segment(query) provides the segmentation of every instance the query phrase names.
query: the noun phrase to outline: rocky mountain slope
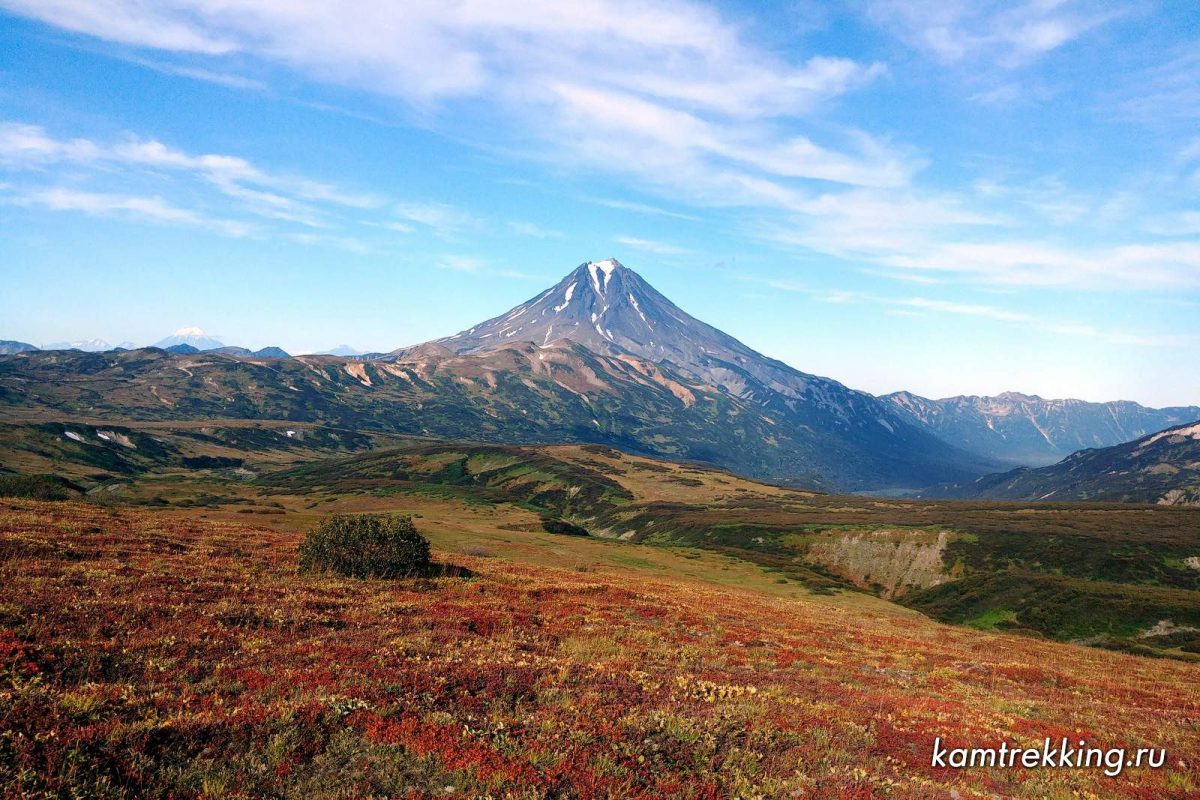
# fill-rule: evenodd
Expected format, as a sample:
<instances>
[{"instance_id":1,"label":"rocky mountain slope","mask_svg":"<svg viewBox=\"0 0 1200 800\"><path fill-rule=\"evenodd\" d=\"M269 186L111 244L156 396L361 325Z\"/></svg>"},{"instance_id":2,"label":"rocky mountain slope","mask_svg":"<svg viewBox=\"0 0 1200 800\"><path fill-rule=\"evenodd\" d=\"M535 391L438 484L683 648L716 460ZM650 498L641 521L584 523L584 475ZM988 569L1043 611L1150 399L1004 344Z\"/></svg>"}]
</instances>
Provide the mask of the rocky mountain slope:
<instances>
[{"instance_id":1,"label":"rocky mountain slope","mask_svg":"<svg viewBox=\"0 0 1200 800\"><path fill-rule=\"evenodd\" d=\"M974 482L943 488L934 493L938 496L1030 500L1101 500L1179 505L1200 505L1200 422L1193 422L1108 448L1081 450L1056 464L1036 469L1023 468L981 478Z\"/></svg>"},{"instance_id":2,"label":"rocky mountain slope","mask_svg":"<svg viewBox=\"0 0 1200 800\"><path fill-rule=\"evenodd\" d=\"M0 340L0 355L9 355L17 353L35 351L40 349L33 345L23 342L11 340Z\"/></svg>"},{"instance_id":3,"label":"rocky mountain slope","mask_svg":"<svg viewBox=\"0 0 1200 800\"><path fill-rule=\"evenodd\" d=\"M1012 465L1043 466L1054 463L1081 449L1107 447L1130 441L1154 432L1200 418L1200 406L1155 409L1126 401L1095 403L1072 399L1051 399L1011 392L992 397L962 396L933 400L905 392L897 392L881 398L892 406L901 417L956 446Z\"/></svg>"}]
</instances>

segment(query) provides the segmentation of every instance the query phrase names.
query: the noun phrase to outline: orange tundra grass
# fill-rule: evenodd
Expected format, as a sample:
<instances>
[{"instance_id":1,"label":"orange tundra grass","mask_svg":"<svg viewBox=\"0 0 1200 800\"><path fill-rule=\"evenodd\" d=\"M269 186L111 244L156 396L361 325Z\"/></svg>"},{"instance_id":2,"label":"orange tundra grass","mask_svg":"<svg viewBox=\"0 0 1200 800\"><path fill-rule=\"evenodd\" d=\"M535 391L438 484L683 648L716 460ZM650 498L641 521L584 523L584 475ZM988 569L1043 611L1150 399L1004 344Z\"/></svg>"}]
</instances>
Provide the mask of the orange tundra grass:
<instances>
[{"instance_id":1,"label":"orange tundra grass","mask_svg":"<svg viewBox=\"0 0 1200 800\"><path fill-rule=\"evenodd\" d=\"M5 797L427 797L459 794L474 797L766 798L1195 797L1200 791L1200 671L1194 665L946 627L903 612L868 611L821 598L792 601L630 572L577 572L454 555L478 574L472 579L377 581L297 575L297 535L75 503L0 502L0 789ZM1112 779L1093 771L931 768L930 753L936 737L948 748L1070 737L1104 747L1158 747L1168 754L1165 768L1129 770Z\"/></svg>"}]
</instances>

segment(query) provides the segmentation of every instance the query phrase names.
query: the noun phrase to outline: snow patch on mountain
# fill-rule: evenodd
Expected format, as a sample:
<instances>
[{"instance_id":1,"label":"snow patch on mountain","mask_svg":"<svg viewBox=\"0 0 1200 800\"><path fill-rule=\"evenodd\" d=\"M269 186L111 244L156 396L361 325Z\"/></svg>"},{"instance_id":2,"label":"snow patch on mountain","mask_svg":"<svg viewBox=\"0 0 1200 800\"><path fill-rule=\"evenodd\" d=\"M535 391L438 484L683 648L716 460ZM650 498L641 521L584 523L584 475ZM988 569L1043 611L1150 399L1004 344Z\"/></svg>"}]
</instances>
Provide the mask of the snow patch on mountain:
<instances>
[{"instance_id":1,"label":"snow patch on mountain","mask_svg":"<svg viewBox=\"0 0 1200 800\"><path fill-rule=\"evenodd\" d=\"M186 344L196 348L201 351L217 349L225 346L223 342L207 334L199 327L192 326L178 329L169 336L158 341L152 346L164 349L170 347Z\"/></svg>"},{"instance_id":2,"label":"snow patch on mountain","mask_svg":"<svg viewBox=\"0 0 1200 800\"><path fill-rule=\"evenodd\" d=\"M561 304L554 307L554 312L559 313L568 307L577 286L577 282L573 282L568 287L565 293L563 302Z\"/></svg>"},{"instance_id":3,"label":"snow patch on mountain","mask_svg":"<svg viewBox=\"0 0 1200 800\"><path fill-rule=\"evenodd\" d=\"M597 294L603 296L606 294L607 288L613 273L621 265L614 259L606 259L598 262L590 262L586 265L593 285Z\"/></svg>"}]
</instances>

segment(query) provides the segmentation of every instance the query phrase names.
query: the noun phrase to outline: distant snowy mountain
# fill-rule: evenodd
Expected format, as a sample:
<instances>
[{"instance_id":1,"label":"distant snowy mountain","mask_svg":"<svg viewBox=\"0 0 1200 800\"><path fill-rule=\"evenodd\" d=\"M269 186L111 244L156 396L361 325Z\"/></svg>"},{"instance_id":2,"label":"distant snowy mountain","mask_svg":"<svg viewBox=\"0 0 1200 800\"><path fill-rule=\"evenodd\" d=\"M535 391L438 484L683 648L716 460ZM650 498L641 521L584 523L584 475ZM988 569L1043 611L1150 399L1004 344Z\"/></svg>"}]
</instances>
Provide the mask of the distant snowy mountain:
<instances>
[{"instance_id":1,"label":"distant snowy mountain","mask_svg":"<svg viewBox=\"0 0 1200 800\"><path fill-rule=\"evenodd\" d=\"M956 446L1015 465L1042 466L1054 463L1081 449L1107 447L1130 441L1153 432L1200 418L1200 407L1149 408L1127 401L1096 403L1073 399L1048 399L1009 391L994 397L962 396L932 400L904 391L882 397L905 419Z\"/></svg>"},{"instance_id":2,"label":"distant snowy mountain","mask_svg":"<svg viewBox=\"0 0 1200 800\"><path fill-rule=\"evenodd\" d=\"M165 349L172 346L184 344L194 347L199 351L216 349L224 347L224 343L210 336L206 335L202 329L197 327L187 327L177 330L169 336L157 342L153 346Z\"/></svg>"},{"instance_id":3,"label":"distant snowy mountain","mask_svg":"<svg viewBox=\"0 0 1200 800\"><path fill-rule=\"evenodd\" d=\"M363 355L363 351L353 348L346 344L341 344L331 349L312 354L315 355L329 355L345 357L350 357Z\"/></svg>"},{"instance_id":4,"label":"distant snowy mountain","mask_svg":"<svg viewBox=\"0 0 1200 800\"><path fill-rule=\"evenodd\" d=\"M79 350L85 352L103 352L111 350L115 347L104 339L92 339L68 342L64 341L56 342L46 345L41 349L48 350ZM120 346L124 347L131 343L123 343Z\"/></svg>"}]
</instances>

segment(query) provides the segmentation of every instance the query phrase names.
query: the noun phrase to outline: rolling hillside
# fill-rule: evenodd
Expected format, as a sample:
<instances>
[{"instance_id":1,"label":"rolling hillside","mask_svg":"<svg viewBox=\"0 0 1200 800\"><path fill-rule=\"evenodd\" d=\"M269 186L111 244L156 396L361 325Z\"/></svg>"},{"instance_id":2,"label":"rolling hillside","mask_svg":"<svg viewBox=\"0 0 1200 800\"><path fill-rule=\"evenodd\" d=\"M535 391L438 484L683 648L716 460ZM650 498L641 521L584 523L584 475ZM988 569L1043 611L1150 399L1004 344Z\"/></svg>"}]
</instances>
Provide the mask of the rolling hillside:
<instances>
[{"instance_id":1,"label":"rolling hillside","mask_svg":"<svg viewBox=\"0 0 1200 800\"><path fill-rule=\"evenodd\" d=\"M639 563L658 551L713 554L772 573L780 584L822 594L869 593L948 621L1181 658L1200 659L1200 511L1185 508L1091 504L887 500L806 492L748 480L695 463L675 463L638 456L600 445L520 446L414 440L311 426L295 427L249 421L214 423L12 423L0 426L0 483L5 468L26 474L52 472L105 504L130 504L235 519L246 513L268 515L290 525L338 511L412 509L432 518L453 518L466 544L485 531L474 523L488 519L522 542L532 533L562 529L595 541L631 544L624 557Z\"/></svg>"}]
</instances>

